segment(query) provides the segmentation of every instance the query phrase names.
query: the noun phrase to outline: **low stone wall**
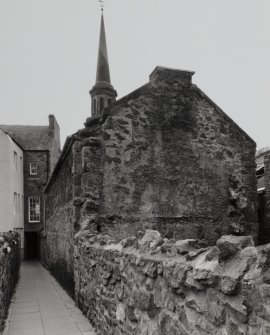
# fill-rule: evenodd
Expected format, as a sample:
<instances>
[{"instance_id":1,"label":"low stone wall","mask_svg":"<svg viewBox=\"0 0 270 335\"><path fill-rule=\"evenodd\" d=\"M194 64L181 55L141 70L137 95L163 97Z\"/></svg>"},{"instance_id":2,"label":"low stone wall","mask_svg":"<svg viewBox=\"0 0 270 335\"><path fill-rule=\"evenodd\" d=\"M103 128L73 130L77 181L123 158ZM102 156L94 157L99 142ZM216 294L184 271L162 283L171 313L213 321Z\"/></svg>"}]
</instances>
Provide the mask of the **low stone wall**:
<instances>
[{"instance_id":1,"label":"low stone wall","mask_svg":"<svg viewBox=\"0 0 270 335\"><path fill-rule=\"evenodd\" d=\"M227 235L220 238L215 246L207 247L202 240L171 240L163 239L158 231L148 230L145 235L126 239L117 244L107 236L95 235L85 232L76 237L75 258L75 290L76 300L79 306L95 326L98 334L109 335L177 335L201 335L205 334L226 335L270 335L270 244L254 247L252 237Z\"/></svg>"},{"instance_id":2,"label":"low stone wall","mask_svg":"<svg viewBox=\"0 0 270 335\"><path fill-rule=\"evenodd\" d=\"M0 332L3 330L5 321L10 303L18 278L21 260L20 255L20 245L19 234L15 232L10 232L6 233L0 233Z\"/></svg>"}]
</instances>

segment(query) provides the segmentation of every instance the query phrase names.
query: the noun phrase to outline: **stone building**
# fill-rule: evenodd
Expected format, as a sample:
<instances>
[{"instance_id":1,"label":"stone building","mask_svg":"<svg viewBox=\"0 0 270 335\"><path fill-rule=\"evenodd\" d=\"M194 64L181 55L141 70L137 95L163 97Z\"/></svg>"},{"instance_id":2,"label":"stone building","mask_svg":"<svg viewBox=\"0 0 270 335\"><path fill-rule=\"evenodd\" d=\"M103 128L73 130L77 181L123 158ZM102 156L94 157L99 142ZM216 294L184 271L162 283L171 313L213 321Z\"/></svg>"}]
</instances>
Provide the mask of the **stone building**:
<instances>
[{"instance_id":1,"label":"stone building","mask_svg":"<svg viewBox=\"0 0 270 335\"><path fill-rule=\"evenodd\" d=\"M25 258L34 258L39 256L39 235L44 225L44 200L43 191L56 162L60 154L60 130L57 121L53 115L49 115L49 126L0 125L0 128L6 133L21 147L23 154L24 206L24 245L25 249L24 252Z\"/></svg>"},{"instance_id":2,"label":"stone building","mask_svg":"<svg viewBox=\"0 0 270 335\"><path fill-rule=\"evenodd\" d=\"M259 231L259 244L270 243L270 148L266 147L261 149L257 151L256 156L256 162L257 166L256 170L256 174L258 182L257 188L258 196L258 209Z\"/></svg>"},{"instance_id":3,"label":"stone building","mask_svg":"<svg viewBox=\"0 0 270 335\"><path fill-rule=\"evenodd\" d=\"M195 72L158 67L150 74L149 82L116 102L116 92L111 85L105 35L104 20L102 15L96 85L90 92L92 99L92 116L86 120L85 127L67 139L65 146L45 190L46 198L46 225L42 242L42 259L70 289L74 289L73 265L74 257L74 234L78 236L100 233L108 236L116 242L149 229L159 230L163 238L174 239L203 239L206 244L213 244L224 234L251 235L257 240L258 221L257 216L257 200L255 166L256 143L209 98L191 80Z\"/></svg>"}]
</instances>

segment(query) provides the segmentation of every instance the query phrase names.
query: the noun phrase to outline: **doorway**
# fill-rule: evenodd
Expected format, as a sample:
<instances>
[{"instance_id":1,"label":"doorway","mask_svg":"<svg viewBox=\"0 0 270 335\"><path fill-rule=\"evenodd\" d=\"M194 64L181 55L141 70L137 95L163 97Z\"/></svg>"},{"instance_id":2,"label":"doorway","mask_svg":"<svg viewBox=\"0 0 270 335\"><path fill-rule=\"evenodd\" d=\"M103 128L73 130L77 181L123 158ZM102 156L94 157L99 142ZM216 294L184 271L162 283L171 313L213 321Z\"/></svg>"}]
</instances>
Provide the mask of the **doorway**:
<instances>
[{"instance_id":1,"label":"doorway","mask_svg":"<svg viewBox=\"0 0 270 335\"><path fill-rule=\"evenodd\" d=\"M38 237L38 233L36 232L25 232L25 253L24 258L29 260L30 259L36 259L39 257L39 253L38 246L39 248Z\"/></svg>"}]
</instances>

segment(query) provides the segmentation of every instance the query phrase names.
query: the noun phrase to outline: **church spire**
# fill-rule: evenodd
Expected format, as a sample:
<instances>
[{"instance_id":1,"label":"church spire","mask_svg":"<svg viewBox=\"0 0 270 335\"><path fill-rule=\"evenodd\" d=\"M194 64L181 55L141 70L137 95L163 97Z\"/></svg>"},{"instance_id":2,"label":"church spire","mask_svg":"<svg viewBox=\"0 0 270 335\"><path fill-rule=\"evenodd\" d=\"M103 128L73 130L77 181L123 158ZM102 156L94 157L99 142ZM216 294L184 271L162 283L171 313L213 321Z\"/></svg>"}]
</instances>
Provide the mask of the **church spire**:
<instances>
[{"instance_id":1,"label":"church spire","mask_svg":"<svg viewBox=\"0 0 270 335\"><path fill-rule=\"evenodd\" d=\"M91 91L90 92L92 103L92 116L96 116L100 115L102 110L107 107L113 102L114 102L117 95L117 93L111 84L107 48L106 41L105 26L104 21L103 10L102 8L101 22L99 43L98 56L96 78L96 82Z\"/></svg>"},{"instance_id":2,"label":"church spire","mask_svg":"<svg viewBox=\"0 0 270 335\"><path fill-rule=\"evenodd\" d=\"M98 57L97 68L96 79L96 83L103 82L110 83L110 74L108 58L106 40L105 28L104 21L103 13L102 11L101 22L100 35L99 44Z\"/></svg>"}]
</instances>

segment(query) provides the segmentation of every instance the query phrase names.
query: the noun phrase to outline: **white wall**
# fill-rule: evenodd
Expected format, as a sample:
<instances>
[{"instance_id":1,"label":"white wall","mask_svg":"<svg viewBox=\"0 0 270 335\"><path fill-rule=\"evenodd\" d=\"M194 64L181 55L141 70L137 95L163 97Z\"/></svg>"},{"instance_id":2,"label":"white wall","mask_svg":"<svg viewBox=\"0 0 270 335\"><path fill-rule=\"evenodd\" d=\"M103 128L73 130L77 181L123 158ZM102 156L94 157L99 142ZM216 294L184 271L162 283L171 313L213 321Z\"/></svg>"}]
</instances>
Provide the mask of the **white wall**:
<instances>
[{"instance_id":1,"label":"white wall","mask_svg":"<svg viewBox=\"0 0 270 335\"><path fill-rule=\"evenodd\" d=\"M0 232L11 230L24 228L24 213L23 198L24 194L23 189L23 152L17 144L12 140L10 136L5 133L0 129ZM17 152L17 168L14 163L14 152ZM14 193L16 193L16 202L14 205Z\"/></svg>"}]
</instances>

